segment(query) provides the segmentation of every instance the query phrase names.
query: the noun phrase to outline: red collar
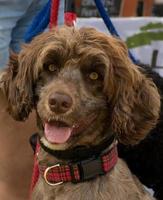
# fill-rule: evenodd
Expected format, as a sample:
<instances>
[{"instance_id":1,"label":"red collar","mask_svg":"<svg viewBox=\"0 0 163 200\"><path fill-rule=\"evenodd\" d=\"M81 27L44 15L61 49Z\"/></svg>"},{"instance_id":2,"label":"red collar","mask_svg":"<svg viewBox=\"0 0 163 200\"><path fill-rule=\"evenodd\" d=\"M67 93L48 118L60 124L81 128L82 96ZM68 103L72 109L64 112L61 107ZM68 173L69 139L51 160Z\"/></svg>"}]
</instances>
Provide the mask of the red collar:
<instances>
[{"instance_id":1,"label":"red collar","mask_svg":"<svg viewBox=\"0 0 163 200\"><path fill-rule=\"evenodd\" d=\"M57 185L61 184L65 182L70 182L74 183L83 182L94 178L100 175L103 175L110 171L115 165L117 163L118 157L117 148L117 144L115 143L111 149L102 153L99 157L93 158L93 157L89 159L80 161L78 162L64 164L60 163L56 163L55 165L49 166L43 165L39 165L39 174L43 177L47 184L54 186Z\"/></svg>"}]
</instances>

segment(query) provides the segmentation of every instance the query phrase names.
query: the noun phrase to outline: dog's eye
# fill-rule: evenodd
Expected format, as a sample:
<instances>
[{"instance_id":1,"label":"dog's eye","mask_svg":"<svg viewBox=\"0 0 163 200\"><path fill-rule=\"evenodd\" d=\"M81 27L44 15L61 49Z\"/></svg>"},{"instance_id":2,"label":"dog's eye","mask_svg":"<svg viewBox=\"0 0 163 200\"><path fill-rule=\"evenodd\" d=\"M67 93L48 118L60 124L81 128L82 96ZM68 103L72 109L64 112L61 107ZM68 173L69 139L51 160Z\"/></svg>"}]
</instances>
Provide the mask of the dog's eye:
<instances>
[{"instance_id":1,"label":"dog's eye","mask_svg":"<svg viewBox=\"0 0 163 200\"><path fill-rule=\"evenodd\" d=\"M92 80L96 80L100 77L99 76L97 72L92 72L89 74L89 78Z\"/></svg>"},{"instance_id":2,"label":"dog's eye","mask_svg":"<svg viewBox=\"0 0 163 200\"><path fill-rule=\"evenodd\" d=\"M48 64L48 71L53 72L57 72L58 71L58 67L54 64L50 64L49 66Z\"/></svg>"}]
</instances>

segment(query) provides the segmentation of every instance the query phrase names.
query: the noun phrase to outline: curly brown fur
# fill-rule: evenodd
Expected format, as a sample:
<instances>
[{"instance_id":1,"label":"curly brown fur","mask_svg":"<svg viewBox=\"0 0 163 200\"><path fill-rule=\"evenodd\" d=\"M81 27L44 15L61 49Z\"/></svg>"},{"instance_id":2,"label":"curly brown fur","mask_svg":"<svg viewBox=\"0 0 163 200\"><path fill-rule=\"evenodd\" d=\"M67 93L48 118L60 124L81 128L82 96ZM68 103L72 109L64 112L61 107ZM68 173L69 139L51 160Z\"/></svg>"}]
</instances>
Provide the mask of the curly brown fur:
<instances>
[{"instance_id":1,"label":"curly brown fur","mask_svg":"<svg viewBox=\"0 0 163 200\"><path fill-rule=\"evenodd\" d=\"M64 150L81 145L90 146L98 144L110 135L114 133L123 144L135 144L142 140L155 125L159 116L160 100L158 92L153 82L144 76L134 64L129 60L126 46L119 40L99 32L92 28L82 28L78 30L73 28L63 27L41 35L37 37L29 44L25 46L18 57L18 66L12 61L12 65L16 72L14 73L10 66L4 78L4 89L8 97L9 109L12 116L17 120L25 120L32 108L36 109L41 140L49 148L55 150ZM76 185L68 184L54 188L47 186L41 176L35 190L33 199L45 199L49 200L54 199L76 199L81 193L81 199L113 199L117 200L126 199L132 200L153 199L143 189L141 185L130 173L123 161L119 160L117 164L111 172L104 177L100 177L92 181ZM52 123L65 125L72 129L72 135L67 141L61 144L51 143L43 132L47 123L50 127ZM56 159L51 157L42 150L39 156L39 162L56 162ZM52 96L57 96L59 100L55 106L49 103ZM64 105L60 104L61 98L64 98ZM91 192L85 189L92 187Z\"/></svg>"}]
</instances>

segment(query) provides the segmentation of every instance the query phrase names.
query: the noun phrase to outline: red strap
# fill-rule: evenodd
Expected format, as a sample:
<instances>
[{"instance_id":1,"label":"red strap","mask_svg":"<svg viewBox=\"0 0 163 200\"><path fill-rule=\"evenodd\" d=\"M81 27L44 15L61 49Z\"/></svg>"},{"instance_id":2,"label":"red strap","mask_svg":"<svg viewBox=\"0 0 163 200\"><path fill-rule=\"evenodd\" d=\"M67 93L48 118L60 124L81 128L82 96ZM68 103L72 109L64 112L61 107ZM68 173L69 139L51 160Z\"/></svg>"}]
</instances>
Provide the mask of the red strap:
<instances>
[{"instance_id":1,"label":"red strap","mask_svg":"<svg viewBox=\"0 0 163 200\"><path fill-rule=\"evenodd\" d=\"M68 26L74 26L75 25L76 19L77 18L76 13L70 12L65 12L64 15L64 23Z\"/></svg>"},{"instance_id":2,"label":"red strap","mask_svg":"<svg viewBox=\"0 0 163 200\"><path fill-rule=\"evenodd\" d=\"M34 163L32 177L30 189L30 196L37 182L39 177L39 173L38 160L37 156L40 149L40 146L38 141L37 140L36 150L34 158Z\"/></svg>"},{"instance_id":3,"label":"red strap","mask_svg":"<svg viewBox=\"0 0 163 200\"><path fill-rule=\"evenodd\" d=\"M53 27L58 25L58 19L59 5L59 0L51 0L51 10L50 21L49 26L51 30Z\"/></svg>"},{"instance_id":4,"label":"red strap","mask_svg":"<svg viewBox=\"0 0 163 200\"><path fill-rule=\"evenodd\" d=\"M58 164L48 167L44 165L39 166L40 172L40 173L44 178L46 182L50 185L54 185L59 184L65 182L69 182L73 181L80 182L81 179L80 174L80 170L78 166L78 164L68 164L64 165L60 164ZM117 147L115 144L114 147L108 152L101 156L102 163L102 168L104 172L105 173L109 172L115 165L116 164L118 159Z\"/></svg>"}]
</instances>

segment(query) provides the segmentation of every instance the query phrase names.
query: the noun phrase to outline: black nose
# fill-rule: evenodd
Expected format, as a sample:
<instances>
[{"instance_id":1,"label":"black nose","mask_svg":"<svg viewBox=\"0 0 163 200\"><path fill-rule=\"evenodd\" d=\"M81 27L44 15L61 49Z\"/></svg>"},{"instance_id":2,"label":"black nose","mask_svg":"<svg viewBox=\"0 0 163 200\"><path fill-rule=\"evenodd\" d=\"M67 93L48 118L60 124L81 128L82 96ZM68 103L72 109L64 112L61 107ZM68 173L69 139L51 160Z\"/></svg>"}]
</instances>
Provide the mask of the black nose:
<instances>
[{"instance_id":1,"label":"black nose","mask_svg":"<svg viewBox=\"0 0 163 200\"><path fill-rule=\"evenodd\" d=\"M68 95L63 93L57 92L53 93L49 96L49 106L50 110L58 114L61 113L66 113L72 106L72 102L73 104L72 98Z\"/></svg>"}]
</instances>

